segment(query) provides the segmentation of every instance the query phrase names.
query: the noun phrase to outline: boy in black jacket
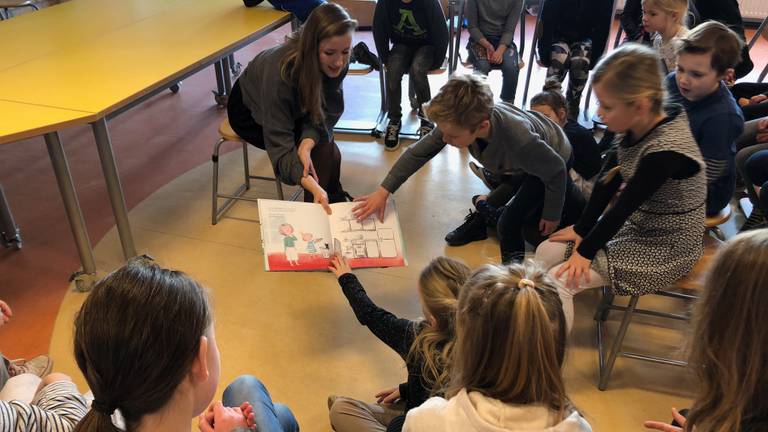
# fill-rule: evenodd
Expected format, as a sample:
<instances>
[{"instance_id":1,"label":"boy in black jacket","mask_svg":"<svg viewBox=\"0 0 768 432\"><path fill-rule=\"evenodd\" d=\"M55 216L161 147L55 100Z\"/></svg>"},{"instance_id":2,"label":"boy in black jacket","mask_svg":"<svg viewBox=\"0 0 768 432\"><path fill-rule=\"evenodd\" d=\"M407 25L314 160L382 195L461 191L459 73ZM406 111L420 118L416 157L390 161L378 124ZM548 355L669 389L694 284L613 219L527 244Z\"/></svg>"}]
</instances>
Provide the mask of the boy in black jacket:
<instances>
[{"instance_id":1,"label":"boy in black jacket","mask_svg":"<svg viewBox=\"0 0 768 432\"><path fill-rule=\"evenodd\" d=\"M387 93L389 120L385 135L385 150L396 150L399 146L399 136L402 115L401 102L401 83L403 75L407 73L415 91L421 119L420 136L427 135L434 126L424 118L420 105L432 99L427 76L428 71L442 66L446 54L449 36L445 18L439 0L379 0L374 14L373 31L377 52L386 69Z\"/></svg>"}]
</instances>

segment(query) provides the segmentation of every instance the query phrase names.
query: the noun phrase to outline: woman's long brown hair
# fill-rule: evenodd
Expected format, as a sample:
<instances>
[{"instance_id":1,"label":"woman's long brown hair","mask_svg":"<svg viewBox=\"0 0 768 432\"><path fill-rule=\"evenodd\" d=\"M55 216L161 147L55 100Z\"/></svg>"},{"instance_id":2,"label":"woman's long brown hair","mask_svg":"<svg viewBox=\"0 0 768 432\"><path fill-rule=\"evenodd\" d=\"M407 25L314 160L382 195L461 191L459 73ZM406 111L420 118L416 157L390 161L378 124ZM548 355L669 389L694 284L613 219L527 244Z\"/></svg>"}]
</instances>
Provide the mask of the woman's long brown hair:
<instances>
[{"instance_id":1,"label":"woman's long brown hair","mask_svg":"<svg viewBox=\"0 0 768 432\"><path fill-rule=\"evenodd\" d=\"M312 12L304 25L297 31L288 36L286 43L289 48L287 53L281 60L281 76L284 81L297 86L301 109L305 113L309 115L313 123L318 124L324 122L323 101L323 74L319 60L319 46L321 41L328 38L347 34L355 30L358 22L351 18L344 8L334 3L326 3L315 8Z\"/></svg>"}]
</instances>

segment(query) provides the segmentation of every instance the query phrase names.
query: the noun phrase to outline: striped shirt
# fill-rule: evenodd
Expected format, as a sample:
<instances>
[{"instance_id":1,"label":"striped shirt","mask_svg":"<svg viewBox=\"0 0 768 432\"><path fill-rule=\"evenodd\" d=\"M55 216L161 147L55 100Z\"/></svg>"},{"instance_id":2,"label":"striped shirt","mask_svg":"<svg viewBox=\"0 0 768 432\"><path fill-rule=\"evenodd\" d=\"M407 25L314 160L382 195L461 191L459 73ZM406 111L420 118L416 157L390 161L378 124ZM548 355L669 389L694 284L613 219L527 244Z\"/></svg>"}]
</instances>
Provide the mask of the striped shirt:
<instances>
[{"instance_id":1,"label":"striped shirt","mask_svg":"<svg viewBox=\"0 0 768 432\"><path fill-rule=\"evenodd\" d=\"M0 432L71 432L89 409L85 398L78 392L75 384L68 381L57 381L46 386L38 392L31 403L16 401L0 401Z\"/></svg>"}]
</instances>

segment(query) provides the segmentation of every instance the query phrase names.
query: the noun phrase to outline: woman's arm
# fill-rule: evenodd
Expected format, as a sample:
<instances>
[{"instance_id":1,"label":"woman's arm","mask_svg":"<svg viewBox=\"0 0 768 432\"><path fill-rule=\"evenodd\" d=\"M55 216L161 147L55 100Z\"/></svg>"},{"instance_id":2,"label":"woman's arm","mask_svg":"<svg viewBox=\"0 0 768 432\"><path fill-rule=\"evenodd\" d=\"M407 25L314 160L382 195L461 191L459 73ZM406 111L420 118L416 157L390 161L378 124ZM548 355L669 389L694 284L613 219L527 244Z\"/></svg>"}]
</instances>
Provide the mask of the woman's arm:
<instances>
[{"instance_id":1,"label":"woman's arm","mask_svg":"<svg viewBox=\"0 0 768 432\"><path fill-rule=\"evenodd\" d=\"M382 63L382 64L387 65L390 48L390 32L387 8L387 2L390 0L379 0L376 4L373 20L373 32L374 40L378 56Z\"/></svg>"}]
</instances>

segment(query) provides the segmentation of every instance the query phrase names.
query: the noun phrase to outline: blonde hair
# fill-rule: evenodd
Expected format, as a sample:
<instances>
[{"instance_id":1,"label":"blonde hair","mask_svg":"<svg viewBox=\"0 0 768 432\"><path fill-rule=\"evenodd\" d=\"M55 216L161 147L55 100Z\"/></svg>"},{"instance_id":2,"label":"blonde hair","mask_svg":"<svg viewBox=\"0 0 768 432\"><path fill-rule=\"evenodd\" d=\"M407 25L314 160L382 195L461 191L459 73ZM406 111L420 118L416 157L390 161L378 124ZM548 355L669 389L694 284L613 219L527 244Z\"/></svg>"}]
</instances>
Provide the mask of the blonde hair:
<instances>
[{"instance_id":1,"label":"blonde hair","mask_svg":"<svg viewBox=\"0 0 768 432\"><path fill-rule=\"evenodd\" d=\"M319 48L320 42L328 38L344 35L354 31L357 26L357 21L351 18L347 11L342 7L333 3L325 3L315 8L309 16L305 24L298 30L288 36L286 42L289 48L287 52L280 62L281 72L281 78L286 82L297 86L301 110L310 116L311 121L318 124L323 123L325 116L323 110L323 74L319 60Z\"/></svg>"},{"instance_id":2,"label":"blonde hair","mask_svg":"<svg viewBox=\"0 0 768 432\"><path fill-rule=\"evenodd\" d=\"M433 99L424 105L425 113L434 123L448 122L461 128L473 131L484 121L489 119L494 106L493 95L485 77L472 74L454 74Z\"/></svg>"},{"instance_id":3,"label":"blonde hair","mask_svg":"<svg viewBox=\"0 0 768 432\"><path fill-rule=\"evenodd\" d=\"M661 114L665 100L665 92L663 84L664 75L661 68L661 61L657 52L650 48L636 43L627 43L612 51L600 60L594 69L593 78L593 86L599 85L613 97L626 104L633 104L644 99L651 101L651 109L653 114Z\"/></svg>"},{"instance_id":4,"label":"blonde hair","mask_svg":"<svg viewBox=\"0 0 768 432\"><path fill-rule=\"evenodd\" d=\"M677 13L677 23L685 28L688 14L688 0L642 0L642 5L645 7L657 9L665 13L670 14Z\"/></svg>"},{"instance_id":5,"label":"blonde hair","mask_svg":"<svg viewBox=\"0 0 768 432\"><path fill-rule=\"evenodd\" d=\"M768 279L768 230L761 229L736 236L726 243L718 253L710 270L703 291L703 296L696 305L694 315L693 345L689 363L694 369L700 383L699 391L686 423L686 430L691 431L695 428L700 431L741 431L743 423L753 417L764 417L768 410L768 399L764 396L768 381L764 366L768 363L768 326L764 325L766 311L768 307L768 291L765 286Z\"/></svg>"},{"instance_id":6,"label":"blonde hair","mask_svg":"<svg viewBox=\"0 0 768 432\"><path fill-rule=\"evenodd\" d=\"M455 324L455 317L460 289L467 279L471 271L464 263L448 257L439 257L434 259L422 270L419 280L419 290L424 308L435 319L435 325L426 327L417 335L410 348L407 358L408 362L421 361L422 365L422 380L431 389L433 394L439 392L447 383L449 379L448 363L454 346Z\"/></svg>"},{"instance_id":7,"label":"blonde hair","mask_svg":"<svg viewBox=\"0 0 768 432\"><path fill-rule=\"evenodd\" d=\"M475 391L507 403L520 404L543 404L558 413L561 421L572 406L567 398L561 370L564 359L566 336L565 320L561 301L554 281L540 268L530 262L505 266L488 264L474 271L460 293L457 317L456 342L451 368L452 382L445 395L453 396L463 388L468 392Z\"/></svg>"},{"instance_id":8,"label":"blonde hair","mask_svg":"<svg viewBox=\"0 0 768 432\"><path fill-rule=\"evenodd\" d=\"M719 74L723 74L730 68L734 68L741 60L741 52L744 44L736 33L720 22L712 21L707 21L695 27L684 37L679 39L675 49L678 56L683 53L696 54L702 54L711 53L711 66Z\"/></svg>"}]
</instances>

